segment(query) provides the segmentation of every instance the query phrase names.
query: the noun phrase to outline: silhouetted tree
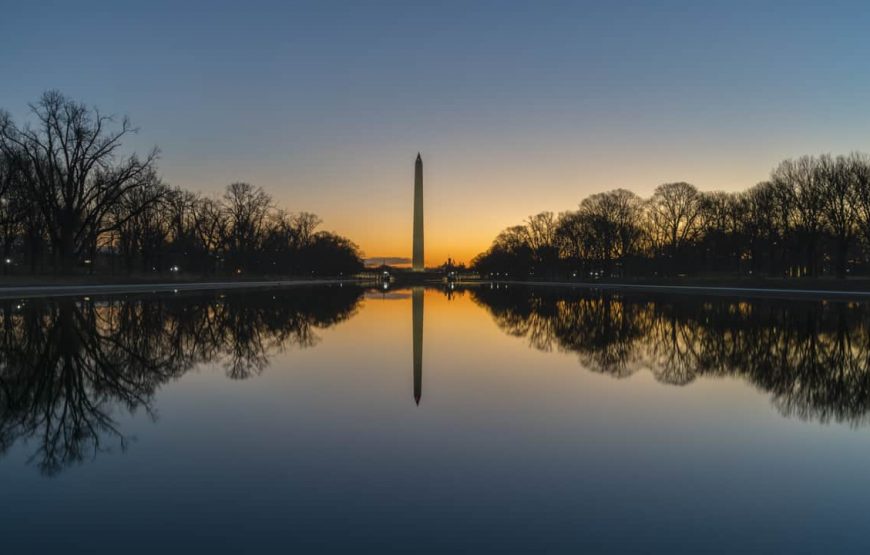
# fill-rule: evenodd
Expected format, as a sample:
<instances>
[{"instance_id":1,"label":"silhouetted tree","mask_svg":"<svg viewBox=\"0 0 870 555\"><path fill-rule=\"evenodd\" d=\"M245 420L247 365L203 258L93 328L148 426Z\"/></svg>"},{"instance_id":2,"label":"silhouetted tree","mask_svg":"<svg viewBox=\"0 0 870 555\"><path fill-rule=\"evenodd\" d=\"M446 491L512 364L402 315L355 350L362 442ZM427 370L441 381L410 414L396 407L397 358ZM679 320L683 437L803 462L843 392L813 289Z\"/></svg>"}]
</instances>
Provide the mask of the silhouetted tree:
<instances>
[{"instance_id":1,"label":"silhouetted tree","mask_svg":"<svg viewBox=\"0 0 870 555\"><path fill-rule=\"evenodd\" d=\"M635 194L623 189L592 195L581 202L579 212L586 224L584 228L589 235L588 242L592 256L600 262L602 271L605 276L613 275L613 266L615 261L623 264L626 258L634 254L642 234L639 223L642 211L642 202Z\"/></svg>"},{"instance_id":2,"label":"silhouetted tree","mask_svg":"<svg viewBox=\"0 0 870 555\"><path fill-rule=\"evenodd\" d=\"M698 238L703 228L702 214L703 198L694 186L684 182L660 185L655 191L647 206L648 231L653 245L658 252L667 257L674 263L679 263L678 257L683 254L687 246Z\"/></svg>"},{"instance_id":3,"label":"silhouetted tree","mask_svg":"<svg viewBox=\"0 0 870 555\"><path fill-rule=\"evenodd\" d=\"M834 158L829 155L824 155L818 158L816 170L818 174L817 179L822 185L822 209L827 226L835 241L835 265L837 277L845 277L847 270L848 251L857 232L858 218L858 204L857 200L858 188L853 164L847 159L841 156Z\"/></svg>"},{"instance_id":4,"label":"silhouetted tree","mask_svg":"<svg viewBox=\"0 0 870 555\"><path fill-rule=\"evenodd\" d=\"M164 183L156 173L156 148L144 159L121 155L124 140L134 131L126 117L115 125L114 119L51 90L30 107L36 123L17 126L7 112L0 112L0 260L4 273L20 263L34 273L49 255L55 269L70 273L79 261L87 264L88 271L96 272L99 263L130 272L190 271L197 272L313 274L352 273L362 267L361 252L350 240L318 230L321 220L307 211L293 214L275 208L269 195L261 188L245 183L231 183L221 198L208 198Z\"/></svg>"},{"instance_id":5,"label":"silhouetted tree","mask_svg":"<svg viewBox=\"0 0 870 555\"><path fill-rule=\"evenodd\" d=\"M228 186L223 197L223 207L227 223L224 229L226 234L224 242L226 247L227 258L232 267L239 273L243 268L251 269L255 264L255 257L260 248L272 200L261 188L256 188L247 183L234 183Z\"/></svg>"},{"instance_id":6,"label":"silhouetted tree","mask_svg":"<svg viewBox=\"0 0 870 555\"><path fill-rule=\"evenodd\" d=\"M745 241L741 224L742 219L743 199L740 195L721 192L702 193L701 212L701 220L703 227L701 231L698 243L706 263L705 270L709 272L736 272L739 268L743 252Z\"/></svg>"},{"instance_id":7,"label":"silhouetted tree","mask_svg":"<svg viewBox=\"0 0 870 555\"><path fill-rule=\"evenodd\" d=\"M1 260L4 275L8 271L16 244L22 242L25 227L30 206L27 196L27 164L19 151L14 150L10 152L0 152L0 251Z\"/></svg>"},{"instance_id":8,"label":"silhouetted tree","mask_svg":"<svg viewBox=\"0 0 870 555\"><path fill-rule=\"evenodd\" d=\"M785 160L772 172L771 181L779 186L786 196L783 200L791 207L797 242L803 250L803 259L794 272L797 276L806 275L816 275L818 264L816 253L824 225L823 215L824 199L822 176L817 167L817 159L811 156L803 156L796 160Z\"/></svg>"},{"instance_id":9,"label":"silhouetted tree","mask_svg":"<svg viewBox=\"0 0 870 555\"><path fill-rule=\"evenodd\" d=\"M553 222L556 260L548 260L547 267L557 269L560 277L599 277L688 274L774 276L782 277L867 275L870 260L870 157L854 152L848 156L807 156L783 161L771 173L771 178L741 193L701 193L692 185L683 182L660 185L646 202L624 189L596 194L581 201L578 211L561 213ZM540 262L535 240L541 221L531 218L522 225L510 227L497 236L490 248L472 261L473 268L484 276L502 277L507 273L521 279Z\"/></svg>"},{"instance_id":10,"label":"silhouetted tree","mask_svg":"<svg viewBox=\"0 0 870 555\"><path fill-rule=\"evenodd\" d=\"M157 155L156 149L140 160L135 154L120 160L118 155L124 138L135 130L125 117L118 128L110 129L112 118L67 98L57 91L49 91L30 108L37 121L36 127L15 125L7 112L0 113L0 150L9 156L23 155L32 168L33 181L30 185L30 199L40 211L61 270L70 271L76 259L89 248L98 236L114 230L120 222L106 217L110 210L123 196L144 185L152 176L153 163Z\"/></svg>"}]
</instances>

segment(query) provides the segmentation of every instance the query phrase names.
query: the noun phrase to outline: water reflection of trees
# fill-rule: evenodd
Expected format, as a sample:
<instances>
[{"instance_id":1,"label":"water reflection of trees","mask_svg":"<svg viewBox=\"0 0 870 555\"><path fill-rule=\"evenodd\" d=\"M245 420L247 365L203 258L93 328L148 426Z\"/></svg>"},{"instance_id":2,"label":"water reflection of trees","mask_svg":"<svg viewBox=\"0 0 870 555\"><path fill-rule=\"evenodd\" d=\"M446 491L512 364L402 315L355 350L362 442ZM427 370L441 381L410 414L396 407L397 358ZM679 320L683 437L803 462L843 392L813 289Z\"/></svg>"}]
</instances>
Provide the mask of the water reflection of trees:
<instances>
[{"instance_id":1,"label":"water reflection of trees","mask_svg":"<svg viewBox=\"0 0 870 555\"><path fill-rule=\"evenodd\" d=\"M262 372L272 354L292 346L309 347L318 343L317 329L326 328L350 317L355 311L362 291L352 287L326 287L288 293L266 291L204 296L144 297L127 299L82 301L69 299L53 301L0 302L0 454L20 439L37 444L32 458L45 473L53 473L112 444L125 445L125 440L112 415L119 410L152 412L152 400L157 388L202 363L220 363L230 378L241 379Z\"/></svg>"},{"instance_id":2,"label":"water reflection of trees","mask_svg":"<svg viewBox=\"0 0 870 555\"><path fill-rule=\"evenodd\" d=\"M870 308L864 303L752 299L644 296L603 292L481 288L474 291L474 300L489 309L498 325L509 335L528 338L531 346L543 350L557 349L578 354L580 362L591 370L622 378L647 368L659 382L684 386L700 376L739 376L772 395L772 402L782 414L808 420L847 422L853 425L867 424L870 407Z\"/></svg>"}]
</instances>

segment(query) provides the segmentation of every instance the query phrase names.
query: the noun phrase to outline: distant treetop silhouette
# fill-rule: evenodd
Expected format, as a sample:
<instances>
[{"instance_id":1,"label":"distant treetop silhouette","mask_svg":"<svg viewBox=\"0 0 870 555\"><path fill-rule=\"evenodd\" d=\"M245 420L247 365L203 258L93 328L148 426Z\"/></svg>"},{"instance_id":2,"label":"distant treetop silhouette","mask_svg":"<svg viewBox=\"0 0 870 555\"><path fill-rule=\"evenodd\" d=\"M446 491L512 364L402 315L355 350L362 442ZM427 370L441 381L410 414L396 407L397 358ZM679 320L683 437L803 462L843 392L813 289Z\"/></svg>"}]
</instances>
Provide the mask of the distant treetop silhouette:
<instances>
[{"instance_id":1,"label":"distant treetop silhouette","mask_svg":"<svg viewBox=\"0 0 870 555\"><path fill-rule=\"evenodd\" d=\"M661 184L648 200L622 189L596 194L584 199L576 210L557 215L546 211L500 233L487 251L477 256L471 265L484 276L523 279L598 279L615 277L701 275L770 277L857 276L870 274L870 157L857 152L846 156L805 156L784 161L772 171L770 179L740 193L702 192L685 182Z\"/></svg>"}]
</instances>

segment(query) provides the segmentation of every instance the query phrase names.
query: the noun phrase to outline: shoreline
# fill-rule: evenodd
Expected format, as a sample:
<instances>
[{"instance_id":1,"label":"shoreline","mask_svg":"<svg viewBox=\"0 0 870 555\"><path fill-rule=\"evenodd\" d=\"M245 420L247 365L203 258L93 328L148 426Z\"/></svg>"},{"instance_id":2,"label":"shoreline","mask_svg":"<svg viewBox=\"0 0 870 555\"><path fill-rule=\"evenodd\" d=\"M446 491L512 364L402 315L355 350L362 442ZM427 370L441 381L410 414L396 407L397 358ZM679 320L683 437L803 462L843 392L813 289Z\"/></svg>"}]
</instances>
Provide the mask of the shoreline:
<instances>
[{"instance_id":1,"label":"shoreline","mask_svg":"<svg viewBox=\"0 0 870 555\"><path fill-rule=\"evenodd\" d=\"M214 281L192 282L112 283L104 284L73 284L0 286L0 299L47 298L58 297L125 294L132 293L168 293L202 291L271 288L281 288L297 286L324 285L331 285L349 283L361 283L356 279L307 279L301 280Z\"/></svg>"},{"instance_id":2,"label":"shoreline","mask_svg":"<svg viewBox=\"0 0 870 555\"><path fill-rule=\"evenodd\" d=\"M458 285L479 286L487 283L531 287L547 287L595 290L628 291L698 295L769 297L784 298L805 298L870 299L870 281L839 283L827 280L810 283L781 282L767 286L756 284L691 283L683 284L600 282L495 280L474 280L470 281L457 281ZM92 283L72 282L4 285L0 280L0 299L49 298L54 297L87 296L147 293L171 293L205 291L271 288L281 288L285 287L367 283L368 280L356 278L325 278L321 279L287 279L188 281L137 281ZM403 289L414 284L397 282L391 289ZM853 288L823 287L850 284Z\"/></svg>"},{"instance_id":3,"label":"shoreline","mask_svg":"<svg viewBox=\"0 0 870 555\"><path fill-rule=\"evenodd\" d=\"M672 285L610 282L561 282L539 281L495 280L489 283L542 287L556 287L612 290L616 291L623 290L657 293L696 294L710 294L718 296L740 296L789 298L787 297L810 298L834 297L840 299L858 298L863 300L870 299L870 289L810 289L803 287L765 287L759 286L676 284Z\"/></svg>"}]
</instances>

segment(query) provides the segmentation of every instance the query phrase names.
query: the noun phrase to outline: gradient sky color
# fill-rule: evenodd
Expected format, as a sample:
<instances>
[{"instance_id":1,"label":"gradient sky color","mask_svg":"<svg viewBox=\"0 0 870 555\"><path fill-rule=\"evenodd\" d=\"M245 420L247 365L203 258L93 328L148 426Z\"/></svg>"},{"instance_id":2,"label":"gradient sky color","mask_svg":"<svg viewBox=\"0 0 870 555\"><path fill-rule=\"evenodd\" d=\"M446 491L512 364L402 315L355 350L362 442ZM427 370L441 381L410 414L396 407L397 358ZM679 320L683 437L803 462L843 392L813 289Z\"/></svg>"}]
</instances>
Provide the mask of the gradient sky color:
<instances>
[{"instance_id":1,"label":"gradient sky color","mask_svg":"<svg viewBox=\"0 0 870 555\"><path fill-rule=\"evenodd\" d=\"M660 183L685 179L704 190L741 190L765 178L778 160L807 153L870 151L870 4L861 1L803 2L515 2L511 1L275 2L49 2L5 0L0 13L0 106L22 119L28 103L51 87L109 112L129 115L142 131L129 145L142 152L156 143L162 150L160 169L165 181L214 195L235 180L264 186L284 208L317 212L327 227L353 238L369 256L411 256L413 160L420 150L425 162L427 264L438 264L449 255L466 261L486 247L497 232L541 210L571 210L588 194L623 186L646 196Z\"/></svg>"}]
</instances>

